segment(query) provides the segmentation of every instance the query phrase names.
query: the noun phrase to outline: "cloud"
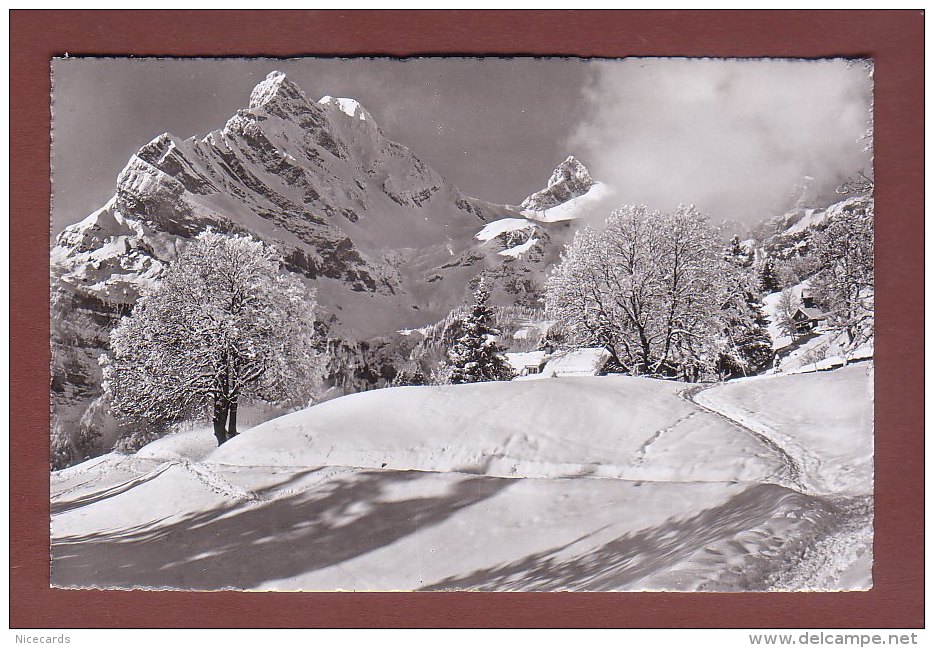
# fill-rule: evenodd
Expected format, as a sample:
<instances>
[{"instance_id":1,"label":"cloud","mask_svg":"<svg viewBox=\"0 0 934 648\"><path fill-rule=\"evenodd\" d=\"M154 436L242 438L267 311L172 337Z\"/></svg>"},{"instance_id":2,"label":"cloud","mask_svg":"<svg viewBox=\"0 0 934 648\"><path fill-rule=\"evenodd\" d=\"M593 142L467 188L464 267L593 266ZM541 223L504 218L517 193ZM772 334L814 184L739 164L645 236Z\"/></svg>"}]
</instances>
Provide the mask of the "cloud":
<instances>
[{"instance_id":1,"label":"cloud","mask_svg":"<svg viewBox=\"0 0 934 648\"><path fill-rule=\"evenodd\" d=\"M629 59L596 62L591 80L584 88L586 110L582 122L567 142L595 176L613 185L623 203L642 203L661 210L692 202L716 221L728 218L751 224L790 207L796 187L806 175L814 178L814 192L827 201L843 178L869 166L870 156L860 138L866 129L871 101L871 78L865 66L840 60L803 61L775 60Z\"/></svg>"}]
</instances>

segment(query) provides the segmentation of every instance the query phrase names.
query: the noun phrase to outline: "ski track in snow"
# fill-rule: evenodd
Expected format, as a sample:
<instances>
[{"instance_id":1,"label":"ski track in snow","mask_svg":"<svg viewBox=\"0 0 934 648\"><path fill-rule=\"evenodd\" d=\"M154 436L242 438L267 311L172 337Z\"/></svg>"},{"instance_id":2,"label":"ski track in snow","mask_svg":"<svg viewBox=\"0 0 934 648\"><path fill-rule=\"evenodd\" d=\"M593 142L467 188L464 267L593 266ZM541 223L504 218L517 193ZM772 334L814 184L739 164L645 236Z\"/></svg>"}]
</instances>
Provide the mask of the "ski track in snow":
<instances>
[{"instance_id":1,"label":"ski track in snow","mask_svg":"<svg viewBox=\"0 0 934 648\"><path fill-rule=\"evenodd\" d=\"M51 512L55 514L78 508L119 495L154 479L162 474L171 467L170 461L161 464L150 470L142 472L137 470L131 465L122 465L128 472L137 475L124 481L115 483L102 490L98 489L71 499L65 499L66 496L81 490L97 480L97 478L91 478L66 489L57 492L50 498Z\"/></svg>"},{"instance_id":2,"label":"ski track in snow","mask_svg":"<svg viewBox=\"0 0 934 648\"><path fill-rule=\"evenodd\" d=\"M717 388L718 384L692 386L677 393L679 397L702 410L725 420L761 441L782 459L784 469L776 476L778 484L822 500L833 508L832 522L815 529L811 538L795 556L785 556L787 563L779 565L774 572L762 575L764 588L783 591L802 590L824 591L837 589L842 575L872 551L873 495L847 496L834 493L825 486L820 474L821 460L788 437L755 420L726 408L717 410L710 400L704 398L703 393Z\"/></svg>"},{"instance_id":3,"label":"ski track in snow","mask_svg":"<svg viewBox=\"0 0 934 648\"><path fill-rule=\"evenodd\" d=\"M777 484L808 494L808 490L802 483L802 466L804 462L792 456L784 445L776 438L776 434L769 434L761 429L754 429L742 421L697 400L698 395L717 386L714 384L693 386L678 392L678 397L690 403L699 409L722 419L758 440L774 452L782 460L782 468L776 479Z\"/></svg>"},{"instance_id":4,"label":"ski track in snow","mask_svg":"<svg viewBox=\"0 0 934 648\"><path fill-rule=\"evenodd\" d=\"M219 476L208 464L181 459L174 459L165 461L153 460L143 460L157 465L146 471L137 470L136 460L128 459L115 465L136 476L114 484L105 489L72 499L65 499L66 496L80 490L98 479L91 478L57 492L51 499L52 507L55 512L62 512L115 496L153 480L174 467L183 469L203 486L216 494L226 498L246 502L257 502L271 499L235 485Z\"/></svg>"},{"instance_id":5,"label":"ski track in snow","mask_svg":"<svg viewBox=\"0 0 934 648\"><path fill-rule=\"evenodd\" d=\"M253 492L249 491L237 486L222 478L205 464L183 460L170 463L181 466L203 485L212 491L224 497L245 502L257 502L266 499Z\"/></svg>"},{"instance_id":6,"label":"ski track in snow","mask_svg":"<svg viewBox=\"0 0 934 648\"><path fill-rule=\"evenodd\" d=\"M656 443L662 435L673 430L683 423L696 415L698 411L691 411L670 425L664 428L658 430L641 445L637 450L630 464L632 466L639 466L644 463L647 453L654 443ZM680 398L681 392L678 393Z\"/></svg>"}]
</instances>

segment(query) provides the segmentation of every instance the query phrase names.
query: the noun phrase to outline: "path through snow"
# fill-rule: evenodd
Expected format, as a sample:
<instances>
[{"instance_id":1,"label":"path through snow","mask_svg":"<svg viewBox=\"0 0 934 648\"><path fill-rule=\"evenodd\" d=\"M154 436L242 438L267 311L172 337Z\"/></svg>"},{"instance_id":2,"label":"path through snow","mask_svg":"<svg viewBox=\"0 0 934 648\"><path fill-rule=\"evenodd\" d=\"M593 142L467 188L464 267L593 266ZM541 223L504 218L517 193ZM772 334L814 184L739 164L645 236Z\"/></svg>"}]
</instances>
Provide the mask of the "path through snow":
<instances>
[{"instance_id":1,"label":"path through snow","mask_svg":"<svg viewBox=\"0 0 934 648\"><path fill-rule=\"evenodd\" d=\"M779 564L774 572L762 575L768 588L787 590L821 590L857 587L865 582L865 575L871 573L873 529L872 465L866 470L854 471L856 478L840 481L841 469L850 469L850 464L843 464L831 453L820 453L806 447L807 437L800 428L788 434L767 423L770 412L760 406L754 413L733 400L725 392L742 390L743 380L725 384L689 387L678 395L705 410L722 417L777 450L783 458L785 471L777 479L798 491L824 500L831 506L832 515L814 529L813 538L790 560ZM837 371L856 375L865 372L868 378L869 393L862 405L870 404L869 419L871 412L873 366L870 362ZM793 409L797 406L806 406L806 402L782 399L780 394L772 394L773 399L782 405L771 409ZM857 439L868 453L863 462L872 464L872 440L870 436ZM780 385L782 378L755 377L744 382L769 380L771 386ZM805 379L813 383L826 382L833 379L818 375ZM822 393L821 398L829 398L830 394Z\"/></svg>"}]
</instances>

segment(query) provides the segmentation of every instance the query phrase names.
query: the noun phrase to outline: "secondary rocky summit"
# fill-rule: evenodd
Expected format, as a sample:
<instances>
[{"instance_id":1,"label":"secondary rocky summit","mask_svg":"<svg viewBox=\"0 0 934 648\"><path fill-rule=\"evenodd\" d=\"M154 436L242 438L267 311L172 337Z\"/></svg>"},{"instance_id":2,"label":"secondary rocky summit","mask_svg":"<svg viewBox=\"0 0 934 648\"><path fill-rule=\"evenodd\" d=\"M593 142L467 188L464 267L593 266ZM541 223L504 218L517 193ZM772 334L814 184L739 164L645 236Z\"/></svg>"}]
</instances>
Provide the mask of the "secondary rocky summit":
<instances>
[{"instance_id":1,"label":"secondary rocky summit","mask_svg":"<svg viewBox=\"0 0 934 648\"><path fill-rule=\"evenodd\" d=\"M530 195L523 201L521 206L525 209L536 210L542 210L555 207L572 199L583 195L590 191L597 183L593 180L585 166L573 156L569 156L566 160L559 164L551 176L546 188Z\"/></svg>"}]
</instances>

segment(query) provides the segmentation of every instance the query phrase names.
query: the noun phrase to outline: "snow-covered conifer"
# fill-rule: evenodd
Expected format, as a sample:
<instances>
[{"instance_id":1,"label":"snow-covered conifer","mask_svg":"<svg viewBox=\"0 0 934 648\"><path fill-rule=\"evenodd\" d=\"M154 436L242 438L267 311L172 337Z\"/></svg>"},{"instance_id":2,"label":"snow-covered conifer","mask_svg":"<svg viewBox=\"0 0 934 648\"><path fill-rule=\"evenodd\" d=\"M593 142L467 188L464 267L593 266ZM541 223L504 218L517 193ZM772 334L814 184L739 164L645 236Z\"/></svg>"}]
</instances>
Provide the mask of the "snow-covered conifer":
<instances>
[{"instance_id":1,"label":"snow-covered conifer","mask_svg":"<svg viewBox=\"0 0 934 648\"><path fill-rule=\"evenodd\" d=\"M169 268L160 281L142 295L130 316L123 318L111 335L110 353L103 356L105 394L117 419L160 425L197 416L209 407L219 444L237 434L237 412L240 402L255 400L295 404L308 403L318 373L319 357L315 347L313 294L294 276L280 272L280 259L274 249L248 236L228 236L210 230L198 236Z\"/></svg>"},{"instance_id":2,"label":"snow-covered conifer","mask_svg":"<svg viewBox=\"0 0 934 648\"><path fill-rule=\"evenodd\" d=\"M781 289L781 283L778 276L773 259L770 257L765 259L760 269L759 279L760 287L763 293L768 294L775 292Z\"/></svg>"},{"instance_id":3,"label":"snow-covered conifer","mask_svg":"<svg viewBox=\"0 0 934 648\"><path fill-rule=\"evenodd\" d=\"M475 292L475 303L463 320L463 332L447 352L451 368L449 379L453 384L503 380L509 380L514 376L514 372L503 354L503 350L496 340L499 330L495 328L493 312L489 305L489 291L482 281Z\"/></svg>"},{"instance_id":4,"label":"snow-covered conifer","mask_svg":"<svg viewBox=\"0 0 934 648\"><path fill-rule=\"evenodd\" d=\"M767 331L768 324L757 296L746 286L741 281L737 281L735 290L723 308L723 334L718 362L718 371L722 377L728 378L752 375L771 366L773 358L772 341Z\"/></svg>"},{"instance_id":5,"label":"snow-covered conifer","mask_svg":"<svg viewBox=\"0 0 934 648\"><path fill-rule=\"evenodd\" d=\"M752 265L754 258L753 252L743 246L739 240L738 236L734 235L730 240L729 244L725 252L725 260L734 265L745 268Z\"/></svg>"}]
</instances>

